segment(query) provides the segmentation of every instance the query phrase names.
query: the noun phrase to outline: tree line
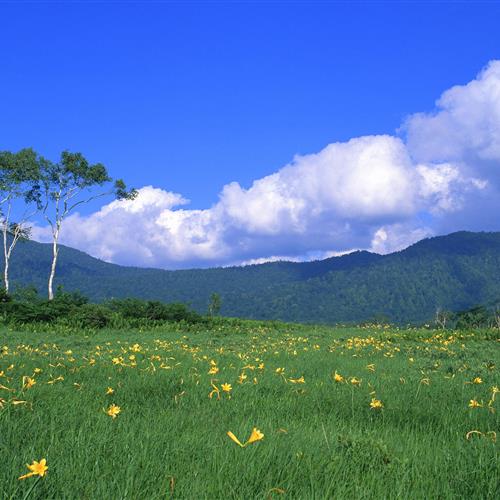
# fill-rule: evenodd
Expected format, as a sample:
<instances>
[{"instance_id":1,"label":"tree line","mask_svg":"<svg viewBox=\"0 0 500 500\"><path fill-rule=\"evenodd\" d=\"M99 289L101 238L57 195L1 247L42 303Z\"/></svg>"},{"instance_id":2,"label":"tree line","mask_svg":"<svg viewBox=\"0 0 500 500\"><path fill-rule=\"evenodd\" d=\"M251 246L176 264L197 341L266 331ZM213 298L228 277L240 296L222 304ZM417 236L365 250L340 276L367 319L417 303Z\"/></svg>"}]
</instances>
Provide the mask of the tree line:
<instances>
[{"instance_id":1,"label":"tree line","mask_svg":"<svg viewBox=\"0 0 500 500\"><path fill-rule=\"evenodd\" d=\"M133 199L137 194L136 189L128 189L122 179L114 179L110 176L106 167L101 163L91 163L80 153L63 151L56 163L45 158L29 147L16 152L0 151L0 228L3 238L4 273L3 282L5 291L8 295L10 287L9 276L11 258L17 244L20 240L29 238L31 233L31 225L36 216L42 216L50 228L52 239L52 257L47 282L48 298L51 302L54 298L54 282L59 252L59 241L64 220L78 207L100 197L111 196L117 199Z\"/></svg>"}]
</instances>

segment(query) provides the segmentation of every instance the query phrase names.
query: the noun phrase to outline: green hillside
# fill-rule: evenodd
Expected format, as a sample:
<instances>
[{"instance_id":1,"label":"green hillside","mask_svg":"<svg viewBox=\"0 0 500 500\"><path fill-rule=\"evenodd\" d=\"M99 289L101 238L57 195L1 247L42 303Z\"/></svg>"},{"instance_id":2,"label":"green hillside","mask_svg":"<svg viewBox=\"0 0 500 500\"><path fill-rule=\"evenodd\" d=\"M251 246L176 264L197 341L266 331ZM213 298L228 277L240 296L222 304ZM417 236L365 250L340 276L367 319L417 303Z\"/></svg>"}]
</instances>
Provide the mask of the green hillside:
<instances>
[{"instance_id":1,"label":"green hillside","mask_svg":"<svg viewBox=\"0 0 500 500\"><path fill-rule=\"evenodd\" d=\"M217 291L222 297L222 314L251 318L309 322L357 322L382 316L399 323L424 321L432 317L437 307L453 310L463 309L478 303L492 303L500 298L500 233L478 233L458 232L450 235L423 240L403 251L383 256L366 252L355 252L347 255L309 263L278 262L240 267L171 271L126 267L106 263L79 251L66 247L61 248L56 284L62 284L65 290L78 290L95 301L132 296L140 298L188 302L199 312L206 312L209 294ZM50 261L51 247L46 244L27 242L18 245L12 260L12 282L24 285L33 284L40 292L44 292Z\"/></svg>"}]
</instances>

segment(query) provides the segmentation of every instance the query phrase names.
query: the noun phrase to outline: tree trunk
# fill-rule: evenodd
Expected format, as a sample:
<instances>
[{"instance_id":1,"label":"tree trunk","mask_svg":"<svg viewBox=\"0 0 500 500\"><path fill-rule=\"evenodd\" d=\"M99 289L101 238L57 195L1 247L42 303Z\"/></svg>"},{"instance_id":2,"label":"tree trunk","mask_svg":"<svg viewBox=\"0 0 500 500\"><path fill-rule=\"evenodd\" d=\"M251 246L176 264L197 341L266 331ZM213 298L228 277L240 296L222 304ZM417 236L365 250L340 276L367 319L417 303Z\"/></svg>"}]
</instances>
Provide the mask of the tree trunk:
<instances>
[{"instance_id":1,"label":"tree trunk","mask_svg":"<svg viewBox=\"0 0 500 500\"><path fill-rule=\"evenodd\" d=\"M9 291L9 279L8 275L9 271L9 260L7 259L5 260L4 279L4 285L5 291L8 295Z\"/></svg>"},{"instance_id":2,"label":"tree trunk","mask_svg":"<svg viewBox=\"0 0 500 500\"><path fill-rule=\"evenodd\" d=\"M51 270L48 283L48 297L49 301L53 300L54 296L53 289L53 282L55 274L58 255L59 250L58 246L59 228L53 233L53 256L52 261Z\"/></svg>"},{"instance_id":3,"label":"tree trunk","mask_svg":"<svg viewBox=\"0 0 500 500\"><path fill-rule=\"evenodd\" d=\"M7 226L5 222L4 221L4 225L2 229L3 233L4 256L4 288L7 294L9 291L9 281L8 277L9 267L9 257L7 247Z\"/></svg>"}]
</instances>

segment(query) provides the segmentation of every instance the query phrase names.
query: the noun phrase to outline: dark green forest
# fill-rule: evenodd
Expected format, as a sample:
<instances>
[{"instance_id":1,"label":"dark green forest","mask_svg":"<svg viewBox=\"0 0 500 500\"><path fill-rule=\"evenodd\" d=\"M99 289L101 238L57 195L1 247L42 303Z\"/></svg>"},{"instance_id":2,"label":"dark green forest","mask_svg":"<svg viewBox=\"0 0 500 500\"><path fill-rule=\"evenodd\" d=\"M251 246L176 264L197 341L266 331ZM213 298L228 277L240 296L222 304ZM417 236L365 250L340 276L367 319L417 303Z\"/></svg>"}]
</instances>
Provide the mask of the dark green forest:
<instances>
[{"instance_id":1,"label":"dark green forest","mask_svg":"<svg viewBox=\"0 0 500 500\"><path fill-rule=\"evenodd\" d=\"M346 323L379 320L402 324L427 322L433 318L437 308L458 312L480 303L494 307L500 300L500 233L480 233L459 232L423 240L402 251L384 256L363 251L319 261L302 263L278 262L239 267L172 271L127 267L106 263L77 250L61 246L56 284L68 292L77 290L97 303L108 299L132 297L165 302L179 302L187 304L199 313L206 313L210 295L215 292L221 296L221 314L225 316L317 323ZM44 295L51 258L51 245L24 240L18 245L12 258L11 275L15 288L32 286Z\"/></svg>"}]
</instances>

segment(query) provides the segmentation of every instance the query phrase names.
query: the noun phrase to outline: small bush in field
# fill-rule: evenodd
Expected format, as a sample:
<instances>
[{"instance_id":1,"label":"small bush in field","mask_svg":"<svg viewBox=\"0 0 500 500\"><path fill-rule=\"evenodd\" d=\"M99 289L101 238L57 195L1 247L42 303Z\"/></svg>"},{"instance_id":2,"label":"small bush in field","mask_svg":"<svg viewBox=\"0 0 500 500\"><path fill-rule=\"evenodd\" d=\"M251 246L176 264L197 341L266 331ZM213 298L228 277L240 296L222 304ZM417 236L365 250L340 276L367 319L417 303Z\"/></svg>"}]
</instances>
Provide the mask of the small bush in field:
<instances>
[{"instance_id":1,"label":"small bush in field","mask_svg":"<svg viewBox=\"0 0 500 500\"><path fill-rule=\"evenodd\" d=\"M107 307L97 304L83 304L78 310L75 316L75 321L79 323L82 328L99 329L107 327L111 324L113 313Z\"/></svg>"}]
</instances>

